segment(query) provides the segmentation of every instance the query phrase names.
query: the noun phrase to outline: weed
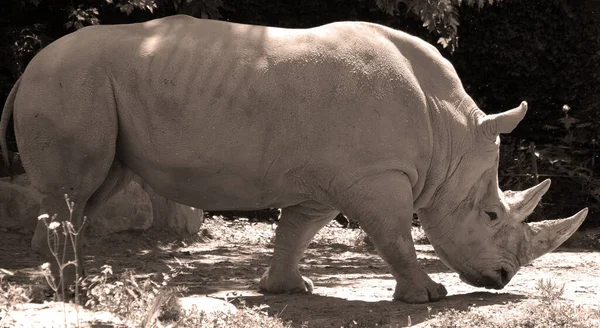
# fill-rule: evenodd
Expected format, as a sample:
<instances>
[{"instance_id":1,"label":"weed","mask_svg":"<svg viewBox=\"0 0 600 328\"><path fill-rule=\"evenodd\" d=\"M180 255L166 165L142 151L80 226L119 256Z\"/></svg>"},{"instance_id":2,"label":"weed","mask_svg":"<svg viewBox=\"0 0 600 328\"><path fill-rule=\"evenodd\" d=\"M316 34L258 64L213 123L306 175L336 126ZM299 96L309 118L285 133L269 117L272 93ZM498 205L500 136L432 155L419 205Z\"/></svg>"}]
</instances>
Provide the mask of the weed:
<instances>
[{"instance_id":1,"label":"weed","mask_svg":"<svg viewBox=\"0 0 600 328\"><path fill-rule=\"evenodd\" d=\"M541 300L546 303L550 304L556 301L561 299L564 293L564 289L565 285L563 284L559 287L557 283L556 283L550 279L544 280L543 278L537 281L537 290L540 295Z\"/></svg>"},{"instance_id":2,"label":"weed","mask_svg":"<svg viewBox=\"0 0 600 328\"><path fill-rule=\"evenodd\" d=\"M195 327L218 328L226 328L230 327L243 328L287 328L292 326L288 323L284 323L281 319L277 318L269 317L262 306L249 307L240 309L234 313L214 312L187 311L180 316L178 320L172 323L175 327Z\"/></svg>"},{"instance_id":3,"label":"weed","mask_svg":"<svg viewBox=\"0 0 600 328\"><path fill-rule=\"evenodd\" d=\"M64 196L69 212L69 219L66 221L57 221L57 215L55 214L51 217L47 214L43 214L38 217L47 227L47 243L50 251L55 260L58 269L59 279L58 284L55 280L51 271L51 264L45 263L41 266L42 272L48 284L53 290L59 301L64 300L65 292L64 270L71 265L75 267L75 284L74 289L75 303L80 304L79 299L80 293L79 289L80 285L79 267L78 256L78 239L88 217L83 216L83 222L79 228L75 228L72 221L74 208L75 204L69 198L66 193ZM66 261L67 246L69 242L74 252L74 260Z\"/></svg>"},{"instance_id":4,"label":"weed","mask_svg":"<svg viewBox=\"0 0 600 328\"><path fill-rule=\"evenodd\" d=\"M501 313L494 313L493 309L470 308L466 311L460 311L454 309L435 315L428 326L438 328L468 327L513 328L528 327L526 328L564 327L581 328L600 327L600 310L574 305L562 299L564 291L564 284L560 286L551 280L540 279L538 283L538 290L540 301L525 303L519 308L515 303L508 303L508 310L504 306Z\"/></svg>"},{"instance_id":5,"label":"weed","mask_svg":"<svg viewBox=\"0 0 600 328\"><path fill-rule=\"evenodd\" d=\"M4 280L4 277L8 275L11 276L14 274L10 271L0 268L0 327L4 327L4 325L10 316L10 312L15 309L17 304L26 303L31 300L31 289L29 289L17 286Z\"/></svg>"}]
</instances>

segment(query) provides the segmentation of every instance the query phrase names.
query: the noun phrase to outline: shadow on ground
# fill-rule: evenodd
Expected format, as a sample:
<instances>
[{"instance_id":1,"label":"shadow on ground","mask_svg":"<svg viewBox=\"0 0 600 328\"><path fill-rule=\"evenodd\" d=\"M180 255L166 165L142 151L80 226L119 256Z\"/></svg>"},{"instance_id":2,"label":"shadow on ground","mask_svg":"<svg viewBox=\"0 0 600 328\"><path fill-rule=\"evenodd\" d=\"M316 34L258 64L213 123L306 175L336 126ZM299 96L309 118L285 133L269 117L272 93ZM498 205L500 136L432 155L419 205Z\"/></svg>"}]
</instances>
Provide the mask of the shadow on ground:
<instances>
[{"instance_id":1,"label":"shadow on ground","mask_svg":"<svg viewBox=\"0 0 600 328\"><path fill-rule=\"evenodd\" d=\"M317 295L270 295L247 297L243 298L247 305L256 305L265 304L269 306L268 311L270 315L276 315L285 320L292 320L295 326L299 326L303 323L307 323L309 327L374 327L375 325L397 327L406 327L409 323L413 325L426 321L433 315L441 311L445 311L449 309L466 310L470 307L475 307L501 304L508 301L517 302L526 297L522 295L501 294L482 292L471 293L451 296L438 302L423 304L409 304L390 300L370 302Z\"/></svg>"},{"instance_id":2,"label":"shadow on ground","mask_svg":"<svg viewBox=\"0 0 600 328\"><path fill-rule=\"evenodd\" d=\"M258 293L258 280L268 265L272 251L272 245L235 244L212 240L203 240L199 237L183 239L163 231L122 233L89 241L84 249L87 274L98 274L103 265L111 265L115 274L132 269L139 278L150 278L160 281L164 274L178 273L169 284L187 287L187 295L204 295L229 291L228 295L251 295L240 297L247 306L266 304L271 315L276 315L286 320L292 320L296 327L307 321L310 327L373 326L377 323L404 326L408 323L416 324L424 321L437 312L452 308L465 311L469 306L482 306L520 300L525 297L518 294L501 294L481 292L453 295L439 302L420 305L411 305L391 300L394 283L386 265L373 249L363 246L311 244L301 268L302 274L312 278L315 283L315 295L263 295ZM31 282L37 275L39 284L39 266L44 260L31 252L29 244L31 236L0 232L0 267L17 272L9 279L23 283ZM440 275L447 275L451 272L426 248L419 252L419 261L427 272Z\"/></svg>"}]
</instances>

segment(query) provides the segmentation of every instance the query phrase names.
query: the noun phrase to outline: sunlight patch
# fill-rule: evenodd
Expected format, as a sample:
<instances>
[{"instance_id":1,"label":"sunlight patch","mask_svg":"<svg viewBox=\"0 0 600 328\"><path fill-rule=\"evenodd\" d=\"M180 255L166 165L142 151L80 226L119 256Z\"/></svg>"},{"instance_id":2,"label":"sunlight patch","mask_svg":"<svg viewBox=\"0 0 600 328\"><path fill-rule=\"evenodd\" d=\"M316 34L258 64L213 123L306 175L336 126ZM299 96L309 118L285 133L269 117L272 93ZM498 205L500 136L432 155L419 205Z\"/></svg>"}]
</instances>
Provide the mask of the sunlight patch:
<instances>
[{"instance_id":1,"label":"sunlight patch","mask_svg":"<svg viewBox=\"0 0 600 328\"><path fill-rule=\"evenodd\" d=\"M159 41L160 41L160 36L155 35L157 36L153 36L146 38L145 38L140 47L140 56L145 57L153 53L157 49Z\"/></svg>"}]
</instances>

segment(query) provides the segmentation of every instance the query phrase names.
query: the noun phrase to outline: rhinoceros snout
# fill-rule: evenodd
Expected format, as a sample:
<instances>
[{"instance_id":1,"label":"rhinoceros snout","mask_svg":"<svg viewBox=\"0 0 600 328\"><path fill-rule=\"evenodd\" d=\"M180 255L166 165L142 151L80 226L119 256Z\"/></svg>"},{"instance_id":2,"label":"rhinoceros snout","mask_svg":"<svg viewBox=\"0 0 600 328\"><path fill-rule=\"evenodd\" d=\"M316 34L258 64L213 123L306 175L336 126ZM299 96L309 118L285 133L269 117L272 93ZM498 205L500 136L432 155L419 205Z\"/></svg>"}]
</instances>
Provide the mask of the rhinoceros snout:
<instances>
[{"instance_id":1,"label":"rhinoceros snout","mask_svg":"<svg viewBox=\"0 0 600 328\"><path fill-rule=\"evenodd\" d=\"M489 275L483 275L483 287L490 289L501 289L505 287L511 279L512 275L504 268L500 268L494 272Z\"/></svg>"},{"instance_id":2,"label":"rhinoceros snout","mask_svg":"<svg viewBox=\"0 0 600 328\"><path fill-rule=\"evenodd\" d=\"M501 289L505 287L511 280L514 273L509 269L502 267L496 270L491 270L484 272L478 277L471 277L464 275L460 275L461 280L473 286L478 287L483 287L487 289Z\"/></svg>"},{"instance_id":3,"label":"rhinoceros snout","mask_svg":"<svg viewBox=\"0 0 600 328\"><path fill-rule=\"evenodd\" d=\"M508 284L512 277L512 274L511 274L503 267L497 271L500 271L498 272L500 276L501 282L503 287Z\"/></svg>"}]
</instances>

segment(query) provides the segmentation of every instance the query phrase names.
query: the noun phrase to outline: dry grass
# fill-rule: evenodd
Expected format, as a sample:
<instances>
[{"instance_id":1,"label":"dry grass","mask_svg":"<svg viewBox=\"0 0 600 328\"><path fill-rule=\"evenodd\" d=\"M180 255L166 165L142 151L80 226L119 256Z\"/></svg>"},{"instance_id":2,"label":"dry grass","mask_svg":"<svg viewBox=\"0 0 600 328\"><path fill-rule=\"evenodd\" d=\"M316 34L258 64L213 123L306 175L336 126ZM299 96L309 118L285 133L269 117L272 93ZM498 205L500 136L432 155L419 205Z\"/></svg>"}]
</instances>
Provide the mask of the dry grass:
<instances>
[{"instance_id":1,"label":"dry grass","mask_svg":"<svg viewBox=\"0 0 600 328\"><path fill-rule=\"evenodd\" d=\"M175 270L164 273L159 282L148 278L138 278L131 270L115 276L110 267L104 266L100 274L88 278L85 283L86 290L87 308L97 312L110 312L119 318L121 324L134 327L241 327L252 328L265 327L270 328L291 327L291 324L267 314L264 307L248 307L243 304L238 304L236 312L202 312L195 310L183 310L174 305L173 300L182 295L186 291L172 284L172 279L180 273ZM537 287L538 295L537 299L514 303L501 304L485 307L473 307L465 311L451 310L434 315L427 321L418 325L421 327L490 327L494 328L589 327L600 327L600 310L574 305L561 297L565 287L550 280L540 280ZM226 243L234 242L268 247L274 240L276 224L253 223L246 220L227 221L220 217L213 217L205 222L200 239L207 238ZM353 247L373 247L370 241L362 229L345 229L333 222L324 228L315 238L313 242L317 244L341 244ZM17 305L29 302L31 297L31 290L4 282L3 277L12 273L0 269L0 327L6 326L10 313L16 309ZM428 243L422 228L413 228L413 238L416 244ZM361 323L349 323L347 327L370 327Z\"/></svg>"},{"instance_id":2,"label":"dry grass","mask_svg":"<svg viewBox=\"0 0 600 328\"><path fill-rule=\"evenodd\" d=\"M3 277L14 274L10 271L6 270L0 268L0 327L4 327L10 317L10 313L14 310L18 304L26 303L31 300L31 288L24 288L5 281Z\"/></svg>"},{"instance_id":3,"label":"dry grass","mask_svg":"<svg viewBox=\"0 0 600 328\"><path fill-rule=\"evenodd\" d=\"M98 276L91 279L98 283L89 291L90 299L87 304L95 311L107 311L117 315L125 324L135 327L205 327L210 328L214 327L281 328L290 326L279 319L268 315L261 307L249 307L243 306L234 313L224 312L205 312L197 309L189 310L183 310L176 305L176 298L183 295L185 289L178 287L169 287L169 280L175 277L177 272L167 275L160 284L148 278L141 280L135 278L133 272L127 271L119 276L116 280L109 277L111 275L110 268L105 266L102 276Z\"/></svg>"},{"instance_id":4,"label":"dry grass","mask_svg":"<svg viewBox=\"0 0 600 328\"><path fill-rule=\"evenodd\" d=\"M560 285L550 280L538 280L537 288L538 299L531 302L517 303L508 303L495 309L477 308L470 308L466 311L451 310L437 314L427 323L418 326L423 327L442 328L469 327L512 328L542 328L553 327L576 328L589 328L600 327L600 310L583 306L575 305L561 298L564 291L564 284Z\"/></svg>"},{"instance_id":5,"label":"dry grass","mask_svg":"<svg viewBox=\"0 0 600 328\"><path fill-rule=\"evenodd\" d=\"M271 317L259 307L246 308L239 309L235 314L226 313L196 312L192 311L181 314L178 319L169 323L176 327L196 327L219 328L227 328L231 327L242 328L287 328L292 326L288 323L285 323L277 318Z\"/></svg>"},{"instance_id":6,"label":"dry grass","mask_svg":"<svg viewBox=\"0 0 600 328\"><path fill-rule=\"evenodd\" d=\"M171 272L163 272L160 283L149 278L141 279L136 277L133 271L127 270L119 275L114 275L111 267L106 265L101 268L101 273L87 278L80 283L85 288L85 292L78 290L75 296L86 300L85 308L94 312L109 312L119 319L118 324L133 327L204 327L281 328L290 326L278 318L268 316L263 307L247 307L242 305L235 313L212 311L207 312L196 309L184 310L175 305L177 297L182 296L186 289L170 285L171 280L181 273L171 267ZM241 242L252 244L267 244L273 241L274 229L267 225L262 224L256 226L243 220L225 221L219 217L207 221L201 237L207 238ZM12 275L10 271L0 269L0 327L16 326L41 326L44 322L12 322L10 312L31 301L31 290L13 285L2 280L7 275ZM64 326L74 320L67 320L67 315L76 314L75 326L88 325L79 320L80 308L75 306L76 311L66 311L63 305L63 310L55 315L64 316ZM47 269L45 276L50 287L57 293L61 291L49 272L49 264L45 263L42 267ZM78 265L75 263L62 263L58 248L54 246L53 250L60 272L68 265ZM46 225L55 224L48 229L49 236L56 238L56 228L63 225L55 223L54 219ZM65 238L77 237L78 231L72 229L64 229Z\"/></svg>"},{"instance_id":7,"label":"dry grass","mask_svg":"<svg viewBox=\"0 0 600 328\"><path fill-rule=\"evenodd\" d=\"M92 312L106 312L114 315L115 321L96 323L110 326L114 325L132 327L202 327L211 328L215 327L270 328L286 328L291 326L278 318L269 316L264 307L247 307L242 304L235 313L214 311L205 312L197 309L185 310L178 307L176 300L186 290L182 288L169 286L169 280L176 276L177 272L166 275L160 284L148 278L144 279L136 278L132 271L127 271L119 275L113 275L110 266L103 266L102 274L90 277L84 285L87 289L87 302L85 308ZM26 288L18 287L3 281L0 274L0 327L41 327L48 323L40 321L15 322L11 316L11 311L17 311L30 301L30 291ZM86 313L76 307L77 311L65 311L60 306L54 316L65 316L63 322L73 323L73 327L79 327L90 326L85 317ZM77 316L81 318L76 320L67 320L67 316ZM9 271L0 269L2 275Z\"/></svg>"},{"instance_id":8,"label":"dry grass","mask_svg":"<svg viewBox=\"0 0 600 328\"><path fill-rule=\"evenodd\" d=\"M215 239L225 242L232 243L240 243L252 245L268 245L274 241L275 231L277 223L267 224L264 223L250 222L246 219L226 220L220 216L214 216L205 220L201 233L204 238Z\"/></svg>"}]
</instances>

